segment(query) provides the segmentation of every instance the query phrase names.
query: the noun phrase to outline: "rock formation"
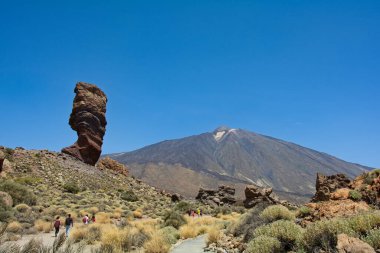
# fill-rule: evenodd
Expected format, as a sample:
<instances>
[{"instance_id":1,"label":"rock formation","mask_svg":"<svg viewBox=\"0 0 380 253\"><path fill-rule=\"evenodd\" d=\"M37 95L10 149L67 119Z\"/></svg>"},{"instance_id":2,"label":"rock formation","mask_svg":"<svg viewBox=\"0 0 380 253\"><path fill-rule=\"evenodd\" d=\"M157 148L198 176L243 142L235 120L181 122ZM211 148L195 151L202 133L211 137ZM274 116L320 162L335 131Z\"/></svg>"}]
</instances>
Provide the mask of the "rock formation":
<instances>
[{"instance_id":1,"label":"rock formation","mask_svg":"<svg viewBox=\"0 0 380 253\"><path fill-rule=\"evenodd\" d=\"M171 201L174 202L178 202L182 200L183 198L180 194L176 193L175 193L171 195Z\"/></svg>"},{"instance_id":2,"label":"rock formation","mask_svg":"<svg viewBox=\"0 0 380 253\"><path fill-rule=\"evenodd\" d=\"M196 199L201 201L202 203L209 204L215 206L217 206L232 205L236 203L235 194L235 189L229 186L218 186L220 187L216 190L206 189L200 188L197 197L196 195Z\"/></svg>"},{"instance_id":3,"label":"rock formation","mask_svg":"<svg viewBox=\"0 0 380 253\"><path fill-rule=\"evenodd\" d=\"M128 170L126 166L108 157L106 157L104 158L99 160L97 164L96 163L96 167L102 170L106 169L114 172L117 174L122 174L126 176L128 176Z\"/></svg>"},{"instance_id":4,"label":"rock formation","mask_svg":"<svg viewBox=\"0 0 380 253\"><path fill-rule=\"evenodd\" d=\"M286 201L280 201L276 195L273 192L272 188L260 188L254 185L247 185L245 189L245 195L244 206L247 208L251 208L258 204L259 203L263 202L267 202L271 204L286 204Z\"/></svg>"},{"instance_id":5,"label":"rock formation","mask_svg":"<svg viewBox=\"0 0 380 253\"><path fill-rule=\"evenodd\" d=\"M338 253L375 253L375 251L368 243L364 242L357 238L351 237L345 234L339 234L337 237L337 247Z\"/></svg>"},{"instance_id":6,"label":"rock formation","mask_svg":"<svg viewBox=\"0 0 380 253\"><path fill-rule=\"evenodd\" d=\"M324 201L329 200L330 198L331 193L332 193L338 189L344 188L348 188L350 184L351 180L348 178L343 174L339 174L328 176L322 175L324 174L317 173L316 186L316 192L312 200L313 202Z\"/></svg>"},{"instance_id":7,"label":"rock formation","mask_svg":"<svg viewBox=\"0 0 380 253\"><path fill-rule=\"evenodd\" d=\"M0 173L1 173L3 169L3 165L5 157L3 152L0 150Z\"/></svg>"},{"instance_id":8,"label":"rock formation","mask_svg":"<svg viewBox=\"0 0 380 253\"><path fill-rule=\"evenodd\" d=\"M69 123L73 130L77 131L78 139L72 146L62 149L62 152L70 155L90 165L95 165L99 158L101 153L101 149L105 132L105 128L107 123L105 118L107 98L103 91L100 90L96 85L80 82L77 83L74 91L76 94L73 104L73 109L70 118Z\"/></svg>"}]
</instances>

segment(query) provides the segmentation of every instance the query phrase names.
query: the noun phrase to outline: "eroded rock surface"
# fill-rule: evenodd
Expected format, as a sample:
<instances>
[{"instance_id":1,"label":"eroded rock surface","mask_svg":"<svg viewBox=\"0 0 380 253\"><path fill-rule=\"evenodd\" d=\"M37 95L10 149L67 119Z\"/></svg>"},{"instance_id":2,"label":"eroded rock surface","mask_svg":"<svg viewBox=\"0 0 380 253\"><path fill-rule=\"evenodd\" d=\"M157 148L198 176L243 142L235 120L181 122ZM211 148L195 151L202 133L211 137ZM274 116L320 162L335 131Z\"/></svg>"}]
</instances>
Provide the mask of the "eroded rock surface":
<instances>
[{"instance_id":1,"label":"eroded rock surface","mask_svg":"<svg viewBox=\"0 0 380 253\"><path fill-rule=\"evenodd\" d=\"M263 202L267 202L271 204L278 204L282 202L278 199L278 198L273 192L272 188L261 188L254 185L247 185L245 189L245 195L244 206L247 208L251 208L258 204L259 203Z\"/></svg>"},{"instance_id":2,"label":"eroded rock surface","mask_svg":"<svg viewBox=\"0 0 380 253\"><path fill-rule=\"evenodd\" d=\"M338 189L344 188L348 188L351 182L352 181L343 174L339 174L328 176L326 176L320 173L317 173L316 186L316 192L312 200L314 202L322 201L326 201L330 199L331 195L331 193L337 190Z\"/></svg>"},{"instance_id":3,"label":"eroded rock surface","mask_svg":"<svg viewBox=\"0 0 380 253\"><path fill-rule=\"evenodd\" d=\"M218 190L206 189L200 188L197 197L196 195L196 199L206 204L208 204L216 206L231 205L236 203L235 194L235 189L229 186L219 186Z\"/></svg>"},{"instance_id":4,"label":"eroded rock surface","mask_svg":"<svg viewBox=\"0 0 380 253\"><path fill-rule=\"evenodd\" d=\"M375 251L370 245L365 242L364 242L357 238L351 237L345 234L339 234L337 238L338 239L337 243L337 247L338 253L375 253Z\"/></svg>"},{"instance_id":5,"label":"eroded rock surface","mask_svg":"<svg viewBox=\"0 0 380 253\"><path fill-rule=\"evenodd\" d=\"M97 164L96 163L96 167L102 170L106 169L114 172L118 174L122 174L126 176L128 176L128 170L126 166L114 160L109 157L105 157L105 158L99 160Z\"/></svg>"},{"instance_id":6,"label":"eroded rock surface","mask_svg":"<svg viewBox=\"0 0 380 253\"><path fill-rule=\"evenodd\" d=\"M101 149L103 142L103 137L105 133L107 122L105 118L107 98L104 92L100 90L97 86L82 82L77 83L74 91L76 94L73 104L73 109L70 118L69 123L73 130L77 131L78 139L72 146L62 149L62 152L70 155L90 165L95 165L99 158L101 153Z\"/></svg>"}]
</instances>

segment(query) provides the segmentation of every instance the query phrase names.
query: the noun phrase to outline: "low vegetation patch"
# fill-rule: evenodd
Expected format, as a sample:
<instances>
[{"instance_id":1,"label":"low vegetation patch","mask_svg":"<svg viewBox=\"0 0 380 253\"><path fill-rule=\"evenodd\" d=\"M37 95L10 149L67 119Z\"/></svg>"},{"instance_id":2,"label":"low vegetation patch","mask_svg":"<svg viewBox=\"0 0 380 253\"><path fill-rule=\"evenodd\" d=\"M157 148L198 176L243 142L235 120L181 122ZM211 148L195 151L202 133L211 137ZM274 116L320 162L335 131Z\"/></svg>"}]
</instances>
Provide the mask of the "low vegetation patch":
<instances>
[{"instance_id":1,"label":"low vegetation patch","mask_svg":"<svg viewBox=\"0 0 380 253\"><path fill-rule=\"evenodd\" d=\"M270 206L264 209L260 215L260 217L266 221L267 222L271 222L279 220L290 220L290 221L295 219L295 215L285 207L281 205L272 205L274 206Z\"/></svg>"},{"instance_id":2,"label":"low vegetation patch","mask_svg":"<svg viewBox=\"0 0 380 253\"><path fill-rule=\"evenodd\" d=\"M255 238L248 243L246 251L248 253L280 253L281 251L281 243L278 239L268 236L262 235Z\"/></svg>"},{"instance_id":3,"label":"low vegetation patch","mask_svg":"<svg viewBox=\"0 0 380 253\"><path fill-rule=\"evenodd\" d=\"M10 180L6 180L2 182L0 182L0 191L8 192L7 193L11 196L13 200L13 204L15 205L23 203L29 205L36 205L37 201L37 199L35 195L25 186Z\"/></svg>"}]
</instances>

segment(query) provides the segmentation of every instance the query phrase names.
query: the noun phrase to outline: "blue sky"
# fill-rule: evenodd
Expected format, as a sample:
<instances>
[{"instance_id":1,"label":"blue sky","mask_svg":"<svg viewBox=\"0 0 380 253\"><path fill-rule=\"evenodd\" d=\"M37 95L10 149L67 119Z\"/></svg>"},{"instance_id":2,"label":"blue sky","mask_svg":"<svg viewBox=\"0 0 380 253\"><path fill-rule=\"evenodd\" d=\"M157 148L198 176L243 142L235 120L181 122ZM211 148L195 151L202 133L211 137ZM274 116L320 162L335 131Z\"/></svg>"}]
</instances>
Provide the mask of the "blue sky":
<instances>
[{"instance_id":1,"label":"blue sky","mask_svg":"<svg viewBox=\"0 0 380 253\"><path fill-rule=\"evenodd\" d=\"M76 133L67 125L74 95L73 90L77 80L96 84L105 91L109 99L107 116L108 122L104 145L104 153L127 151L160 141L211 131L221 124L245 129L279 138L334 155L346 160L380 168L379 100L380 96L380 1L306 1L302 0L274 1L194 1L1 1L0 16L0 84L1 117L0 145L38 149L58 150L76 141Z\"/></svg>"}]
</instances>

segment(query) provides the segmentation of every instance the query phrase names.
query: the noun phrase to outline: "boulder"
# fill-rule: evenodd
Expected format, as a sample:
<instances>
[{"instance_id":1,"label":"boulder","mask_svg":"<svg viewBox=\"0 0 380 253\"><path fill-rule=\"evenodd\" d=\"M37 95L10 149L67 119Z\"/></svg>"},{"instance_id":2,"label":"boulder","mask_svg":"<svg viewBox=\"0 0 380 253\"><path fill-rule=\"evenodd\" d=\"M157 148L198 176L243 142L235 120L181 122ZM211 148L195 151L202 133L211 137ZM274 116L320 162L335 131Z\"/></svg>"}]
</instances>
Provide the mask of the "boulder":
<instances>
[{"instance_id":1,"label":"boulder","mask_svg":"<svg viewBox=\"0 0 380 253\"><path fill-rule=\"evenodd\" d=\"M174 202L178 202L182 200L183 198L180 194L176 193L175 193L171 195L171 201Z\"/></svg>"},{"instance_id":2,"label":"boulder","mask_svg":"<svg viewBox=\"0 0 380 253\"><path fill-rule=\"evenodd\" d=\"M337 247L338 253L376 253L374 249L368 244L364 242L357 238L351 237L345 234L339 234L337 238Z\"/></svg>"},{"instance_id":3,"label":"boulder","mask_svg":"<svg viewBox=\"0 0 380 253\"><path fill-rule=\"evenodd\" d=\"M232 205L236 203L235 194L235 189L229 186L227 186L221 185L217 190L200 188L197 196L195 198L203 203L215 206L224 205Z\"/></svg>"},{"instance_id":4,"label":"boulder","mask_svg":"<svg viewBox=\"0 0 380 253\"><path fill-rule=\"evenodd\" d=\"M351 180L348 178L343 174L339 174L328 176L326 176L320 173L317 173L316 184L316 192L312 200L314 202L322 201L326 201L330 199L331 197L331 193L332 193L337 190L343 188L349 188L350 186Z\"/></svg>"},{"instance_id":5,"label":"boulder","mask_svg":"<svg viewBox=\"0 0 380 253\"><path fill-rule=\"evenodd\" d=\"M247 208L251 208L262 202L267 202L271 204L278 204L281 202L278 198L273 192L273 188L261 188L254 185L247 185L245 189L245 195L244 206Z\"/></svg>"},{"instance_id":6,"label":"boulder","mask_svg":"<svg viewBox=\"0 0 380 253\"><path fill-rule=\"evenodd\" d=\"M13 205L13 200L11 196L11 195L6 192L4 192L0 191L0 200L5 206L6 207L11 208Z\"/></svg>"},{"instance_id":7,"label":"boulder","mask_svg":"<svg viewBox=\"0 0 380 253\"><path fill-rule=\"evenodd\" d=\"M72 146L62 149L62 152L70 155L90 165L95 165L99 158L101 153L101 149L103 142L103 137L105 133L105 129L107 122L105 118L107 98L103 91L100 90L97 86L82 82L77 83L74 91L76 95L74 99L72 113L71 112L69 123L73 130L77 131L78 139Z\"/></svg>"}]
</instances>

